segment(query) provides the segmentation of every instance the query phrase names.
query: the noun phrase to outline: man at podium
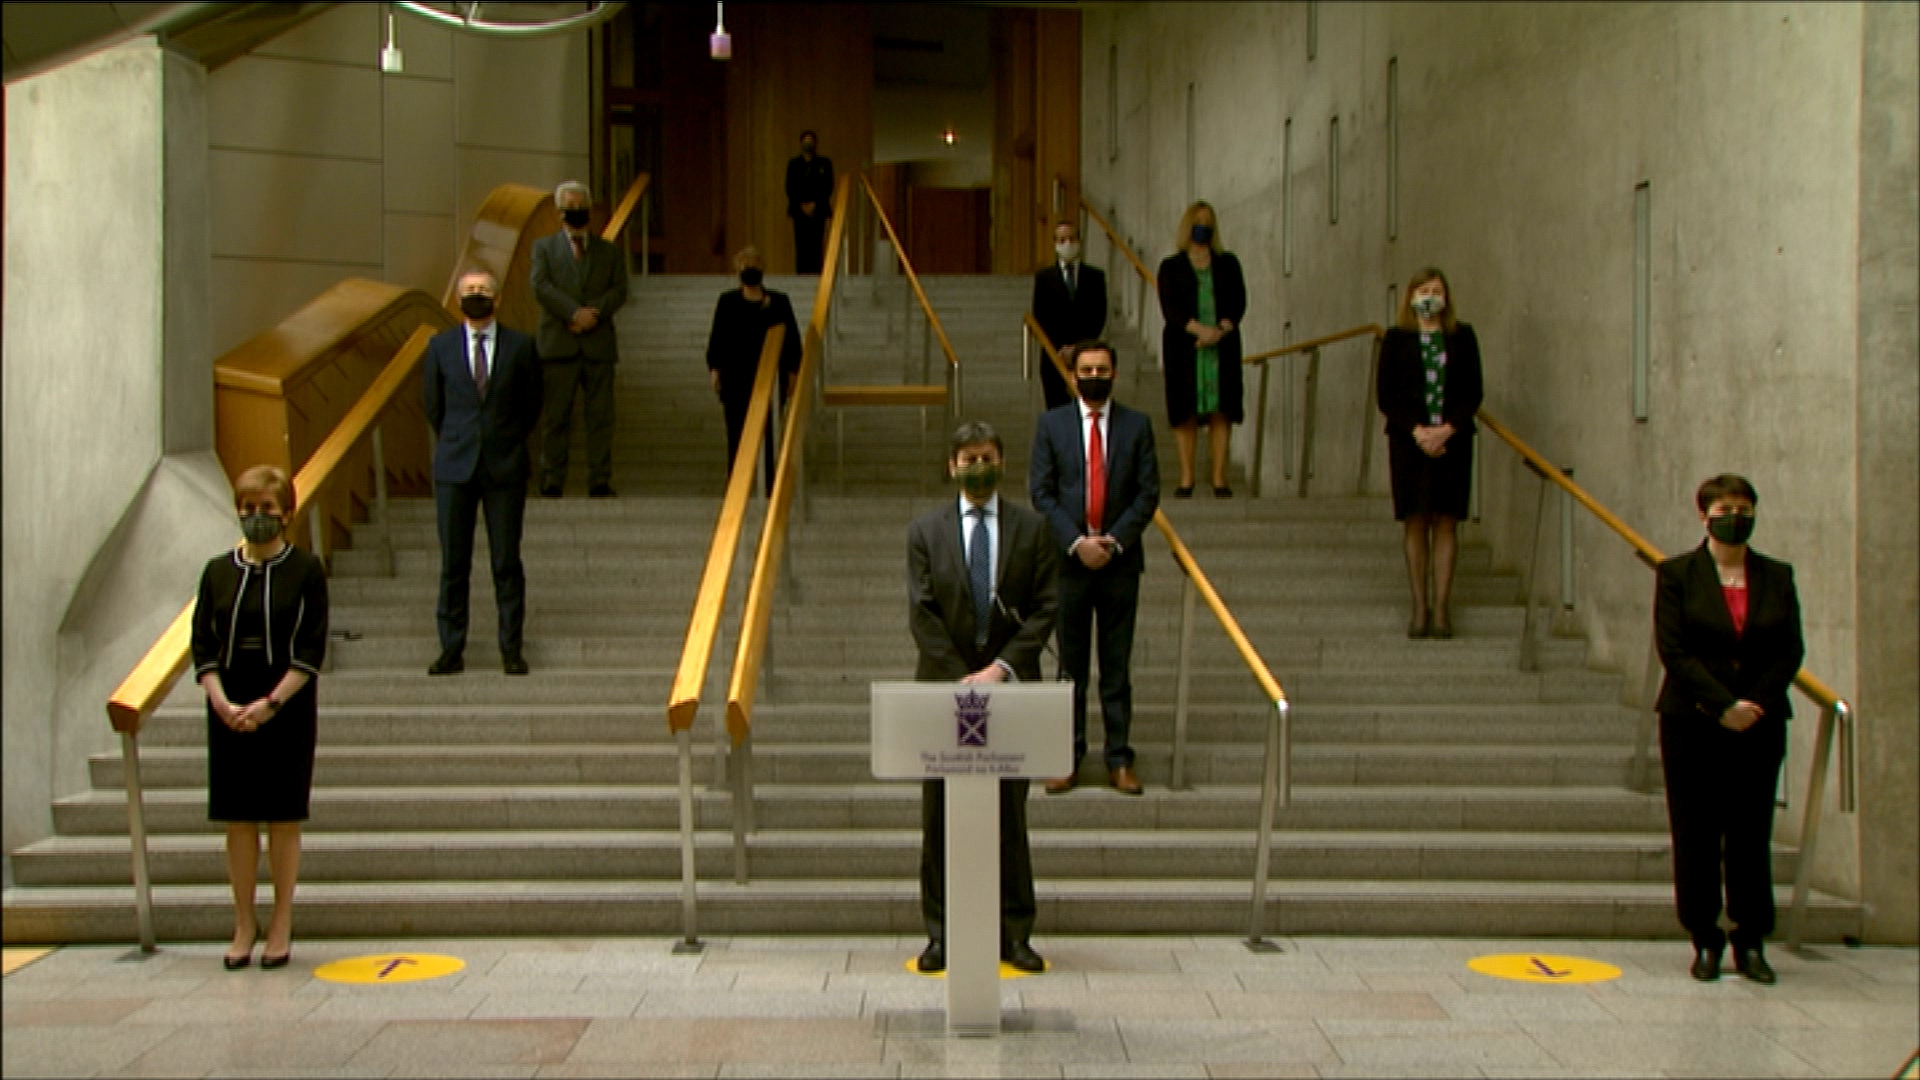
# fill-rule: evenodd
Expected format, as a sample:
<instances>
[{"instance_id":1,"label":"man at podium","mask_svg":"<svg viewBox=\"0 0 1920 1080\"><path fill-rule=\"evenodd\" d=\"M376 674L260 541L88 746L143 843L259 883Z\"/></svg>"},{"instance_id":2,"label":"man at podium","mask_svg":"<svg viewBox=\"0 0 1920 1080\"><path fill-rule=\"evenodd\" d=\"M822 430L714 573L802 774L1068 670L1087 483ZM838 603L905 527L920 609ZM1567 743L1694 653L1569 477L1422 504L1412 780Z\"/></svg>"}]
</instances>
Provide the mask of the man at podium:
<instances>
[{"instance_id":1,"label":"man at podium","mask_svg":"<svg viewBox=\"0 0 1920 1080\"><path fill-rule=\"evenodd\" d=\"M1002 499L997 491L1003 467L1003 441L989 424L971 421L957 428L949 445L948 472L961 488L956 499L917 518L909 528L908 579L911 630L919 653L915 679L925 682L1040 681L1040 655L1055 622L1057 558L1044 521L1036 512ZM1028 943L1037 910L1026 827L1027 779L1000 781L1001 958L1022 971L1044 971L1044 962ZM923 844L920 873L921 905L930 942L917 961L921 972L945 971L945 826L943 781L927 780L923 789Z\"/></svg>"}]
</instances>

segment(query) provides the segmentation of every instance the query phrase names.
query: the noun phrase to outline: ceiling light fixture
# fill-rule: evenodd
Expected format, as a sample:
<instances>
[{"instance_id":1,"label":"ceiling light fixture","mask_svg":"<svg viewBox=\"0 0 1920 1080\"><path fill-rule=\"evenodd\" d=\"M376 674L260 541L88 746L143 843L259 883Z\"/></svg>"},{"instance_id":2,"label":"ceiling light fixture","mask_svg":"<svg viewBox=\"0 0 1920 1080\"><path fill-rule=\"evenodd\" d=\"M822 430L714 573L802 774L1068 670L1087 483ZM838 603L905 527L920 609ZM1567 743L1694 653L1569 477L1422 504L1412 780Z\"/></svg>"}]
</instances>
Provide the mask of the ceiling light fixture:
<instances>
[{"instance_id":1,"label":"ceiling light fixture","mask_svg":"<svg viewBox=\"0 0 1920 1080\"><path fill-rule=\"evenodd\" d=\"M385 44L380 53L380 64L382 72L388 74L400 74L404 72L404 62L402 53L395 41L395 17L391 4L386 7L386 35Z\"/></svg>"},{"instance_id":2,"label":"ceiling light fixture","mask_svg":"<svg viewBox=\"0 0 1920 1080\"><path fill-rule=\"evenodd\" d=\"M957 132L950 126L945 128L941 136L942 140L946 145L951 146L955 144L957 140Z\"/></svg>"},{"instance_id":3,"label":"ceiling light fixture","mask_svg":"<svg viewBox=\"0 0 1920 1080\"><path fill-rule=\"evenodd\" d=\"M724 0L716 0L716 29L710 37L710 58L723 61L730 59L732 54L731 37L724 25Z\"/></svg>"}]
</instances>

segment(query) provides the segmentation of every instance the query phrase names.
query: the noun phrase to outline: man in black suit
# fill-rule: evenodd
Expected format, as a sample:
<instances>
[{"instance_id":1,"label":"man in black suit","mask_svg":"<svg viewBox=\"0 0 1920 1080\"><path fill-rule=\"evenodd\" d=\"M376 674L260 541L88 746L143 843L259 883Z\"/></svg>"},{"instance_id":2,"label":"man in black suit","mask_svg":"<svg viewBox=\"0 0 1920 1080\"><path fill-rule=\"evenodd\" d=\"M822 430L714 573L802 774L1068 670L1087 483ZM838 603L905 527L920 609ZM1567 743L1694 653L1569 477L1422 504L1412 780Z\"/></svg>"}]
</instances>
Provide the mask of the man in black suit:
<instances>
[{"instance_id":1,"label":"man in black suit","mask_svg":"<svg viewBox=\"0 0 1920 1080\"><path fill-rule=\"evenodd\" d=\"M1078 225L1064 220L1054 227L1056 263L1035 274L1031 306L1034 316L1051 343L1060 348L1101 338L1109 311L1105 275L1099 268L1082 264ZM1050 410L1067 404L1074 396L1050 361L1040 363L1045 407Z\"/></svg>"},{"instance_id":2,"label":"man in black suit","mask_svg":"<svg viewBox=\"0 0 1920 1080\"><path fill-rule=\"evenodd\" d=\"M568 463L573 404L577 392L581 393L586 430L589 496L602 499L616 494L611 485L615 366L619 357L612 318L628 297L627 259L618 246L589 232L591 194L585 184L569 180L557 186L554 199L563 221L563 230L534 242L529 276L540 311L536 342L544 371L545 409L541 455L541 495L559 498L564 487Z\"/></svg>"},{"instance_id":3,"label":"man in black suit","mask_svg":"<svg viewBox=\"0 0 1920 1080\"><path fill-rule=\"evenodd\" d=\"M543 391L542 375L531 338L494 320L497 280L486 270L463 273L457 286L465 322L431 337L423 363L423 407L436 435L433 465L434 491L442 554L437 623L441 652L429 669L430 676L462 672L468 624L469 581L477 511L484 509L498 613L499 645L506 674L528 674L521 647L526 591L520 544L530 464L526 444L540 417Z\"/></svg>"},{"instance_id":4,"label":"man in black suit","mask_svg":"<svg viewBox=\"0 0 1920 1080\"><path fill-rule=\"evenodd\" d=\"M796 274L819 274L822 268L824 240L835 184L835 176L831 159L817 155L817 135L809 129L801 133L801 153L789 161L786 171L785 186L789 214L794 228Z\"/></svg>"},{"instance_id":5,"label":"man in black suit","mask_svg":"<svg viewBox=\"0 0 1920 1080\"><path fill-rule=\"evenodd\" d=\"M988 424L975 422L960 426L950 444L948 470L962 488L959 498L914 520L908 532L909 623L918 651L916 680L936 682L1040 681L1039 657L1055 621L1057 557L1041 516L1001 498L997 491L1003 464L1003 441ZM1037 910L1025 817L1028 780L1002 780L1000 787L1001 958L1022 971L1042 971L1045 964L1028 942ZM921 902L929 943L917 962L923 973L945 970L945 846L943 781L930 779L923 785L923 845L920 870Z\"/></svg>"},{"instance_id":6,"label":"man in black suit","mask_svg":"<svg viewBox=\"0 0 1920 1080\"><path fill-rule=\"evenodd\" d=\"M1142 793L1129 740L1132 699L1130 665L1141 574L1144 569L1142 534L1158 509L1160 484L1151 422L1146 415L1110 400L1118 356L1111 345L1096 340L1069 349L1079 401L1045 412L1038 421L1030 466L1030 500L1048 521L1053 539L1065 556L1060 574L1059 665L1074 682L1074 769L1086 752L1086 702L1096 619L1105 740L1104 754L1112 787L1128 795ZM1076 785L1075 773L1046 783L1049 794L1066 793Z\"/></svg>"}]
</instances>

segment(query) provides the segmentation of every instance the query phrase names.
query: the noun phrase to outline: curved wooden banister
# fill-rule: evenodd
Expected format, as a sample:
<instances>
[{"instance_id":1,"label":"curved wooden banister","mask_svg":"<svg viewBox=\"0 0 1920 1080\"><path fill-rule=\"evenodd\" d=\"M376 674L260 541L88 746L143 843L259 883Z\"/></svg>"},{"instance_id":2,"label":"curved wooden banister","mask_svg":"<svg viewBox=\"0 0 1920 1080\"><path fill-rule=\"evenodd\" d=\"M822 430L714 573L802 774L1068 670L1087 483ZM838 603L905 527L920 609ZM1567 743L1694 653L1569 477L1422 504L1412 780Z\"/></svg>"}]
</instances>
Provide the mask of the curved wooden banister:
<instances>
[{"instance_id":1,"label":"curved wooden banister","mask_svg":"<svg viewBox=\"0 0 1920 1080\"><path fill-rule=\"evenodd\" d=\"M803 359L795 384L799 389L788 406L787 420L783 428L773 490L768 501L745 604L728 691L727 728L736 745L749 734L772 610L772 600L784 553L784 539L810 419L825 346L825 337L840 261L853 177L844 174L837 183L830 226L811 316L804 333Z\"/></svg>"},{"instance_id":2,"label":"curved wooden banister","mask_svg":"<svg viewBox=\"0 0 1920 1080\"><path fill-rule=\"evenodd\" d=\"M1163 511L1156 509L1153 521L1167 541L1177 564L1193 583L1199 594L1222 627L1268 699L1277 705L1287 700L1284 690L1260 656L1203 570ZM1043 331L1032 313L1028 312L1023 319L1045 354L1070 387L1074 384L1073 377L1065 362Z\"/></svg>"},{"instance_id":3,"label":"curved wooden banister","mask_svg":"<svg viewBox=\"0 0 1920 1080\"><path fill-rule=\"evenodd\" d=\"M696 718L714 644L723 616L730 575L756 477L756 462L765 439L763 434L771 409L786 327L775 325L765 335L754 389L694 604L683 650L668 701L667 718L671 733L690 729Z\"/></svg>"},{"instance_id":4,"label":"curved wooden banister","mask_svg":"<svg viewBox=\"0 0 1920 1080\"><path fill-rule=\"evenodd\" d=\"M1384 335L1384 329L1376 324L1366 324L1331 334L1245 357L1241 360L1244 366L1259 363L1286 355L1302 353L1356 337L1367 336L1378 337Z\"/></svg>"},{"instance_id":5,"label":"curved wooden banister","mask_svg":"<svg viewBox=\"0 0 1920 1080\"><path fill-rule=\"evenodd\" d=\"M1079 200L1081 207L1086 210L1091 219L1097 223L1107 235L1113 248L1124 253L1141 278L1150 286L1157 288L1157 278L1122 239L1110 223L1082 196Z\"/></svg>"},{"instance_id":6,"label":"curved wooden banister","mask_svg":"<svg viewBox=\"0 0 1920 1080\"><path fill-rule=\"evenodd\" d=\"M925 292L892 223L881 204L866 174L861 171L859 178L868 198L894 249L910 285L938 339L950 366L957 367L959 360L946 333Z\"/></svg>"},{"instance_id":7,"label":"curved wooden banister","mask_svg":"<svg viewBox=\"0 0 1920 1080\"><path fill-rule=\"evenodd\" d=\"M650 174L643 172L635 177L621 200L612 213L602 233L602 238L610 242L616 240L624 230L650 182Z\"/></svg>"}]
</instances>

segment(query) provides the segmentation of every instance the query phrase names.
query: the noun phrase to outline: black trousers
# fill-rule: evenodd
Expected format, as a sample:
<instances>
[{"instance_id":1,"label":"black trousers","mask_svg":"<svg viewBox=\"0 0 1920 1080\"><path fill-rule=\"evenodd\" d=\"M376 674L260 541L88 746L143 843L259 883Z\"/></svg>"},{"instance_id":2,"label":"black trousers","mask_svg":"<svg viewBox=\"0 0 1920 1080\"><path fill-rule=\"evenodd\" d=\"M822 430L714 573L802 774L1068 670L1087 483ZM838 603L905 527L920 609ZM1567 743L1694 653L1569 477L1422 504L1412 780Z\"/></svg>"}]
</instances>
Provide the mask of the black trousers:
<instances>
[{"instance_id":1,"label":"black trousers","mask_svg":"<svg viewBox=\"0 0 1920 1080\"><path fill-rule=\"evenodd\" d=\"M1013 943L1028 944L1037 913L1026 821L1026 805L1030 783L1026 779L1000 781L999 820L1002 949ZM945 942L946 861L944 781L938 780L923 781L923 842L920 867L921 903L928 938Z\"/></svg>"},{"instance_id":2,"label":"black trousers","mask_svg":"<svg viewBox=\"0 0 1920 1080\"><path fill-rule=\"evenodd\" d=\"M610 485L612 470L612 446L615 424L614 398L615 362L590 360L577 356L563 360L548 361L543 364L544 385L541 462L542 487L564 487L569 461L573 409L576 396L583 396L589 486Z\"/></svg>"},{"instance_id":3,"label":"black trousers","mask_svg":"<svg viewBox=\"0 0 1920 1080\"><path fill-rule=\"evenodd\" d=\"M436 615L442 652L461 653L467 642L470 578L476 517L484 509L498 616L499 647L504 654L521 650L525 607L525 577L520 551L527 486L524 478L503 484L489 479L483 466L472 480L462 483L436 482L434 491L442 555L441 577Z\"/></svg>"},{"instance_id":4,"label":"black trousers","mask_svg":"<svg viewBox=\"0 0 1920 1080\"><path fill-rule=\"evenodd\" d=\"M1039 367L1045 405L1045 409L1051 410L1074 400L1074 396L1050 359L1044 355L1044 350L1036 350L1035 361Z\"/></svg>"},{"instance_id":5,"label":"black trousers","mask_svg":"<svg viewBox=\"0 0 1920 1080\"><path fill-rule=\"evenodd\" d=\"M738 455L739 446L751 400L751 386L744 394L722 395L722 403L727 433L727 458L729 475ZM772 416L765 426L764 449L765 466L764 481L767 494L772 494L777 458L777 450L773 438ZM784 407L784 400L780 400L778 407Z\"/></svg>"},{"instance_id":6,"label":"black trousers","mask_svg":"<svg viewBox=\"0 0 1920 1080\"><path fill-rule=\"evenodd\" d=\"M796 274L817 274L822 271L824 240L828 218L823 214L811 217L801 215L793 217Z\"/></svg>"},{"instance_id":7,"label":"black trousers","mask_svg":"<svg viewBox=\"0 0 1920 1080\"><path fill-rule=\"evenodd\" d=\"M1771 838L1776 788L1785 750L1785 723L1765 720L1744 732L1734 732L1703 716L1663 715L1660 719L1660 739L1671 830L1678 917L1697 948L1719 952L1729 939L1719 926L1724 868L1725 910L1734 927L1730 938L1735 949L1759 947L1776 926L1771 860Z\"/></svg>"},{"instance_id":8,"label":"black trousers","mask_svg":"<svg viewBox=\"0 0 1920 1080\"><path fill-rule=\"evenodd\" d=\"M1139 572L1108 573L1088 571L1075 560L1058 575L1058 634L1060 670L1073 681L1074 761L1076 769L1087 751L1086 725L1088 685L1096 635L1100 672L1099 691L1103 712L1105 742L1104 757L1109 770L1132 765L1135 757L1129 738L1132 706L1131 664L1140 582Z\"/></svg>"}]
</instances>

